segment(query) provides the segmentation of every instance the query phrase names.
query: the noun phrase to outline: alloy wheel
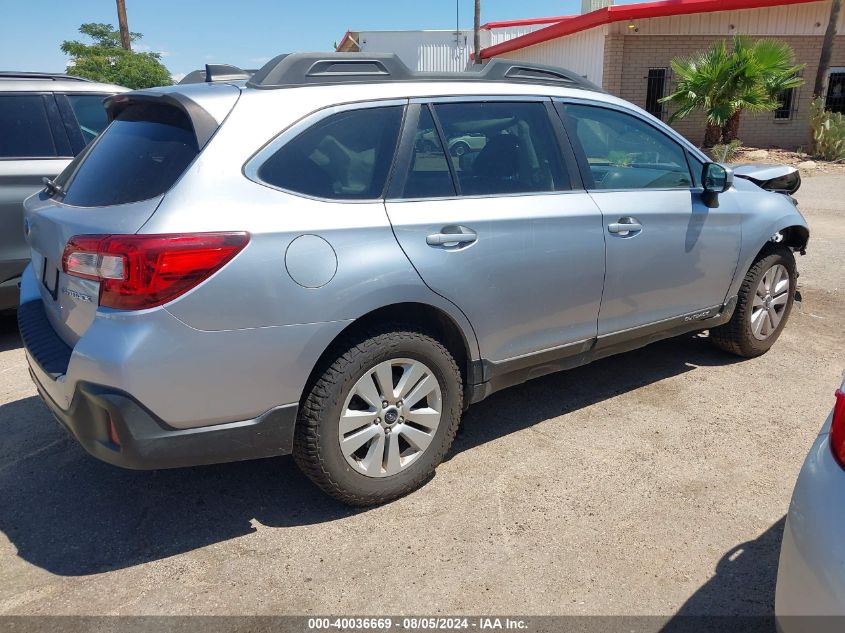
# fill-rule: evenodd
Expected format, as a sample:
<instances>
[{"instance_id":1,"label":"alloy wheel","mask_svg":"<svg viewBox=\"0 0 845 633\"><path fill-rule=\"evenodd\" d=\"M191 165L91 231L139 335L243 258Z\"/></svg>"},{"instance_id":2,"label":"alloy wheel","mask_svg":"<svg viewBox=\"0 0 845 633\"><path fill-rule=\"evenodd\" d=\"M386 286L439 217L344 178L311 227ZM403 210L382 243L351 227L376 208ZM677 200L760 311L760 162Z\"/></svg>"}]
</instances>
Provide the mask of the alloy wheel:
<instances>
[{"instance_id":1,"label":"alloy wheel","mask_svg":"<svg viewBox=\"0 0 845 633\"><path fill-rule=\"evenodd\" d=\"M753 301L750 317L752 333L757 340L766 340L776 331L782 319L789 301L790 281L789 273L785 266L777 264L764 273L757 287Z\"/></svg>"},{"instance_id":2,"label":"alloy wheel","mask_svg":"<svg viewBox=\"0 0 845 633\"><path fill-rule=\"evenodd\" d=\"M429 447L440 424L442 416L442 393L440 384L431 369L421 361L407 358L398 358L382 362L367 371L354 385L345 401L339 423L339 439L341 451L348 464L359 473L376 478L396 475L414 463Z\"/></svg>"}]
</instances>

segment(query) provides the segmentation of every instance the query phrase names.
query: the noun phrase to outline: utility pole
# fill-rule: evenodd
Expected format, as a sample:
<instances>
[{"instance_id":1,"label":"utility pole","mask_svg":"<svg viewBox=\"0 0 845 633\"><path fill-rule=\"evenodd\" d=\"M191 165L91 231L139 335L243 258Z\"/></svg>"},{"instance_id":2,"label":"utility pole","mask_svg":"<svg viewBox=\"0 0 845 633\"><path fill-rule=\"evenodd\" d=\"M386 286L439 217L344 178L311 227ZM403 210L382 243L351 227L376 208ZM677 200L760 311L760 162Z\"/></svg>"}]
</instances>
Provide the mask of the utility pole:
<instances>
[{"instance_id":1,"label":"utility pole","mask_svg":"<svg viewBox=\"0 0 845 633\"><path fill-rule=\"evenodd\" d=\"M474 64L482 64L481 53L480 34L481 0L475 0L474 13Z\"/></svg>"},{"instance_id":2,"label":"utility pole","mask_svg":"<svg viewBox=\"0 0 845 633\"><path fill-rule=\"evenodd\" d=\"M824 36L820 55L820 59L814 84L813 97L821 97L823 92L825 80L829 67L835 38L837 34L836 27L841 7L841 0L833 0L830 11L828 24Z\"/></svg>"},{"instance_id":3,"label":"utility pole","mask_svg":"<svg viewBox=\"0 0 845 633\"><path fill-rule=\"evenodd\" d=\"M125 0L116 0L120 33L122 46L126 51L131 51L131 43L127 20Z\"/></svg>"}]
</instances>

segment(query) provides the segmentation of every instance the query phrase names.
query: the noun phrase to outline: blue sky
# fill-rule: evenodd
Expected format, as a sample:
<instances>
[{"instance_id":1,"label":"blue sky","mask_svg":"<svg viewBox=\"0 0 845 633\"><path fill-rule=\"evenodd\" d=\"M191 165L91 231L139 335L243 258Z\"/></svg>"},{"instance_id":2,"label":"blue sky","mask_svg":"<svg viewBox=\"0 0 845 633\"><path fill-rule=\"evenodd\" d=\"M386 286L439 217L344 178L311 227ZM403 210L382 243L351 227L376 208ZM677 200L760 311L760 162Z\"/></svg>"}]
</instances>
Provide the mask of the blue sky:
<instances>
[{"instance_id":1,"label":"blue sky","mask_svg":"<svg viewBox=\"0 0 845 633\"><path fill-rule=\"evenodd\" d=\"M330 50L334 42L339 42L346 30L413 29L454 29L456 0L236 0L126 0L130 30L143 33L140 48L164 53L163 62L175 76L203 66L207 62L229 63L245 68L256 67L280 52ZM58 48L63 40L81 38L76 29L84 22L116 23L115 0L0 0L0 70L63 71L67 60ZM482 20L487 21L579 13L581 0L482 0ZM459 0L462 28L471 28L473 0ZM617 4L629 4L633 0L617 0Z\"/></svg>"}]
</instances>

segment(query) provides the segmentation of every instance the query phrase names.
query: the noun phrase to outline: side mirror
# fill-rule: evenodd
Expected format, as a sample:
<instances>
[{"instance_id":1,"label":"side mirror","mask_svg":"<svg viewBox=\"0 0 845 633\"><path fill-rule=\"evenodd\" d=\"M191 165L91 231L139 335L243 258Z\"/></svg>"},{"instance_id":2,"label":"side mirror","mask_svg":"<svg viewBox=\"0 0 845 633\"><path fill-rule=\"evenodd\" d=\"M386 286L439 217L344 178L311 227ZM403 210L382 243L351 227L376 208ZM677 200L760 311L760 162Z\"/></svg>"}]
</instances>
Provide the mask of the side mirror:
<instances>
[{"instance_id":1,"label":"side mirror","mask_svg":"<svg viewBox=\"0 0 845 633\"><path fill-rule=\"evenodd\" d=\"M718 195L728 190L733 185L733 173L729 168L717 163L706 163L703 168L701 180L703 186L704 192L702 197L705 204L711 208L718 208Z\"/></svg>"}]
</instances>

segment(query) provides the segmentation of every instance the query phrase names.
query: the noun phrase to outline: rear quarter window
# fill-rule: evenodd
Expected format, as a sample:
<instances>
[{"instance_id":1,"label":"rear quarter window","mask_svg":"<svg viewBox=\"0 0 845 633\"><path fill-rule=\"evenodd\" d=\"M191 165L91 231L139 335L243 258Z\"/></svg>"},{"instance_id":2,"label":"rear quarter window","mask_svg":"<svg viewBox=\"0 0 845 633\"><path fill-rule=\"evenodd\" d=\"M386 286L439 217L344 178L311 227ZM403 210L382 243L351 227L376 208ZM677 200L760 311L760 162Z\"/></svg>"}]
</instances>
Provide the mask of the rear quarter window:
<instances>
[{"instance_id":1,"label":"rear quarter window","mask_svg":"<svg viewBox=\"0 0 845 633\"><path fill-rule=\"evenodd\" d=\"M104 95L90 95L70 94L66 96L74 113L80 131L86 144L92 141L107 126L107 116L103 101Z\"/></svg>"},{"instance_id":2,"label":"rear quarter window","mask_svg":"<svg viewBox=\"0 0 845 633\"><path fill-rule=\"evenodd\" d=\"M345 200L381 198L397 144L403 110L403 106L384 106L343 111L319 121L287 143L267 160L258 170L258 178L265 183L290 191L320 198Z\"/></svg>"},{"instance_id":3,"label":"rear quarter window","mask_svg":"<svg viewBox=\"0 0 845 633\"><path fill-rule=\"evenodd\" d=\"M59 179L66 192L62 202L74 206L97 207L130 203L156 197L166 192L186 170L199 151L192 125L186 115L176 108L158 105L137 104L128 106L105 130L101 135Z\"/></svg>"}]
</instances>

